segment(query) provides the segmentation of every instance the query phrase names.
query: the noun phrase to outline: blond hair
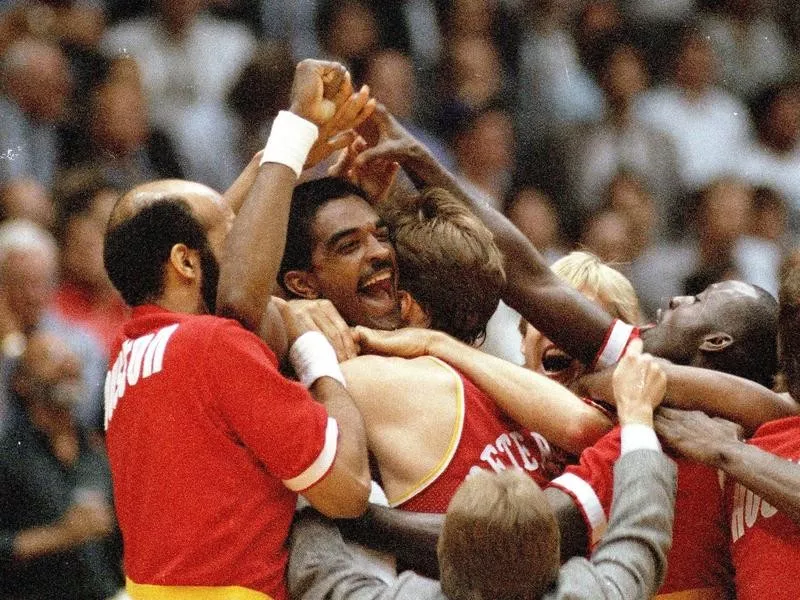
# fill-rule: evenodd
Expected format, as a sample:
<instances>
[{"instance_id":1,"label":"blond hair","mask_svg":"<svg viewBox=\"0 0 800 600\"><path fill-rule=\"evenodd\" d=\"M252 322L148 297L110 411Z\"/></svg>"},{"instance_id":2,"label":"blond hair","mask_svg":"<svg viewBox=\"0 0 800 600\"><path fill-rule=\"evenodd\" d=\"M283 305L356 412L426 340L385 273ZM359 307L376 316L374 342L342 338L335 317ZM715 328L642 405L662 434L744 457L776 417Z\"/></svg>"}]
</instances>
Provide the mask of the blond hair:
<instances>
[{"instance_id":1,"label":"blond hair","mask_svg":"<svg viewBox=\"0 0 800 600\"><path fill-rule=\"evenodd\" d=\"M561 278L585 295L594 296L601 305L614 317L631 324L639 324L642 320L638 298L632 285L626 277L591 253L583 251L574 251L551 264L551 269Z\"/></svg>"},{"instance_id":2,"label":"blond hair","mask_svg":"<svg viewBox=\"0 0 800 600\"><path fill-rule=\"evenodd\" d=\"M449 600L532 600L541 596L557 577L559 567L560 545L559 530L553 513L541 489L529 476L516 469L496 473L480 470L470 474L460 486L449 505L438 546L441 588Z\"/></svg>"}]
</instances>

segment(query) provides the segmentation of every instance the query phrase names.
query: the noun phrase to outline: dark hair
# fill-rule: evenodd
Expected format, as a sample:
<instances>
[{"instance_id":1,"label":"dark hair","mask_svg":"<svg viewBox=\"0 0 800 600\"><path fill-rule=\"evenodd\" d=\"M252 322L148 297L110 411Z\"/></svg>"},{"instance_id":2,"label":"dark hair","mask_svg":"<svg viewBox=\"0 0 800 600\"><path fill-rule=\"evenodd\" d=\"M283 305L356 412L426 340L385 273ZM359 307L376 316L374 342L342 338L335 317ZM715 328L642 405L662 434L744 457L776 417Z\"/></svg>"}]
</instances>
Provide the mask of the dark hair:
<instances>
[{"instance_id":1,"label":"dark hair","mask_svg":"<svg viewBox=\"0 0 800 600\"><path fill-rule=\"evenodd\" d=\"M728 304L728 308L720 317L728 325L727 329L734 338L734 343L723 352L711 353L706 357L708 362L704 366L748 379L772 388L778 365L776 338L778 325L778 303L770 293L757 286L752 286L759 296L755 299L742 298Z\"/></svg>"},{"instance_id":2,"label":"dark hair","mask_svg":"<svg viewBox=\"0 0 800 600\"><path fill-rule=\"evenodd\" d=\"M295 270L308 270L311 265L311 258L314 242L311 230L318 211L330 201L351 196L356 196L366 200L368 197L365 191L341 178L327 177L299 184L293 191L287 230L286 244L278 275L278 282L284 290L291 294L290 290L285 286L284 277L287 272Z\"/></svg>"},{"instance_id":3,"label":"dark hair","mask_svg":"<svg viewBox=\"0 0 800 600\"><path fill-rule=\"evenodd\" d=\"M103 253L104 265L111 281L128 305L137 306L155 300L163 293L165 266L173 246L182 243L192 249L203 251L209 246L205 229L193 214L189 203L178 197L165 197L143 208L132 216L108 229L106 233Z\"/></svg>"}]
</instances>

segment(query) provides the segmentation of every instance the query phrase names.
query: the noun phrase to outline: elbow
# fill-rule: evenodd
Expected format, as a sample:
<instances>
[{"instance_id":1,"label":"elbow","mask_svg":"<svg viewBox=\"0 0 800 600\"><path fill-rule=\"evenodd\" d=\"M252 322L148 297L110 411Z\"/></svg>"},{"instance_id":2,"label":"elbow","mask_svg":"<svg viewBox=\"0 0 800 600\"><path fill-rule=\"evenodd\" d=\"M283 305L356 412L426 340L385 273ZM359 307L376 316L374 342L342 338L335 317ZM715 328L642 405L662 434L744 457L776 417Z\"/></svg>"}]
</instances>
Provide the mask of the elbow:
<instances>
[{"instance_id":1,"label":"elbow","mask_svg":"<svg viewBox=\"0 0 800 600\"><path fill-rule=\"evenodd\" d=\"M593 445L612 428L612 423L607 419L598 414L589 416L589 418L577 419L572 422L568 430L568 434L571 446L568 450L578 455L586 448Z\"/></svg>"},{"instance_id":2,"label":"elbow","mask_svg":"<svg viewBox=\"0 0 800 600\"><path fill-rule=\"evenodd\" d=\"M327 506L320 506L316 507L321 513L330 518L335 518L350 519L359 517L365 514L369 506L369 500L371 489L371 482L368 476L364 477L354 478L346 488L341 490L341 493L336 501Z\"/></svg>"}]
</instances>

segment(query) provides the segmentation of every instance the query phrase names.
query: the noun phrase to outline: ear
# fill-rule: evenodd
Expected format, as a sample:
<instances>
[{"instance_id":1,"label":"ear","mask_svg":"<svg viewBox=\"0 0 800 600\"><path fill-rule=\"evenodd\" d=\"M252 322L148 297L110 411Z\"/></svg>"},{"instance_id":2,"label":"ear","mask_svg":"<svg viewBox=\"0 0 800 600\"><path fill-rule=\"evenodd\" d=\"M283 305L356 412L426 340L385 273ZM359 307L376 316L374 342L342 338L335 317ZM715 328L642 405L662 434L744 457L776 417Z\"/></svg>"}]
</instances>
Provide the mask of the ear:
<instances>
[{"instance_id":1,"label":"ear","mask_svg":"<svg viewBox=\"0 0 800 600\"><path fill-rule=\"evenodd\" d=\"M198 251L190 249L183 242L175 245L171 248L169 259L169 263L173 270L183 279L190 281L200 277L200 260Z\"/></svg>"},{"instance_id":2,"label":"ear","mask_svg":"<svg viewBox=\"0 0 800 600\"><path fill-rule=\"evenodd\" d=\"M313 274L306 271L295 270L286 272L283 279L286 288L295 295L305 299L316 299L320 297L316 280Z\"/></svg>"},{"instance_id":3,"label":"ear","mask_svg":"<svg viewBox=\"0 0 800 600\"><path fill-rule=\"evenodd\" d=\"M431 325L431 320L429 316L419 303L406 291L401 290L397 292L400 300L401 318L406 327L418 327L427 328Z\"/></svg>"},{"instance_id":4,"label":"ear","mask_svg":"<svg viewBox=\"0 0 800 600\"><path fill-rule=\"evenodd\" d=\"M702 341L699 347L700 351L707 352L719 352L724 350L734 342L733 337L728 333L716 331L702 337Z\"/></svg>"}]
</instances>

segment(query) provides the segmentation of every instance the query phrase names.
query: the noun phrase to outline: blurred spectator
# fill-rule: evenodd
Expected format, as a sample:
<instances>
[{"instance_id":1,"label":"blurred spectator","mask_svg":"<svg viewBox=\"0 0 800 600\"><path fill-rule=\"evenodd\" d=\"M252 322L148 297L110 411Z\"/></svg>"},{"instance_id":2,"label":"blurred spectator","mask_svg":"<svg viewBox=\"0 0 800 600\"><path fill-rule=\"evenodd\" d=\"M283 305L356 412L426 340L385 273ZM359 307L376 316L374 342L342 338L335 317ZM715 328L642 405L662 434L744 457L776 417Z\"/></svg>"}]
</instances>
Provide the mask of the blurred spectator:
<instances>
[{"instance_id":1,"label":"blurred spectator","mask_svg":"<svg viewBox=\"0 0 800 600\"><path fill-rule=\"evenodd\" d=\"M364 0L320 0L315 22L318 36L323 55L346 64L353 76L354 81L362 81L368 55L380 47L380 35L377 18L374 7Z\"/></svg>"},{"instance_id":2,"label":"blurred spectator","mask_svg":"<svg viewBox=\"0 0 800 600\"><path fill-rule=\"evenodd\" d=\"M526 142L541 138L568 123L599 120L602 116L603 102L601 92L589 72L581 62L578 47L569 27L570 15L564 3L553 0L525 0L525 10L531 23L523 32L519 56L517 102L517 124L522 140Z\"/></svg>"},{"instance_id":3,"label":"blurred spectator","mask_svg":"<svg viewBox=\"0 0 800 600\"><path fill-rule=\"evenodd\" d=\"M783 246L787 244L788 230L788 213L786 203L782 196L772 188L762 186L755 189L753 199L753 210L750 222L749 235Z\"/></svg>"},{"instance_id":4,"label":"blurred spectator","mask_svg":"<svg viewBox=\"0 0 800 600\"><path fill-rule=\"evenodd\" d=\"M771 293L777 291L777 274L780 258L780 248L774 243L747 236L749 230L753 204L753 189L741 180L728 178L715 181L698 194L698 202L692 220L696 228L692 235L679 242L652 246L631 264L631 278L640 296L644 310L651 318L663 302L673 296L683 294L687 283L697 286L704 282L708 284L726 278L736 278L762 287Z\"/></svg>"},{"instance_id":5,"label":"blurred spectator","mask_svg":"<svg viewBox=\"0 0 800 600\"><path fill-rule=\"evenodd\" d=\"M31 177L46 187L51 185L54 178L58 156L58 126L65 119L67 106L72 87L72 80L67 62L62 52L57 46L31 38L23 38L13 43L7 50L0 65L0 82L3 94L0 98L0 114L4 115L0 121L0 184L13 177Z\"/></svg>"},{"instance_id":6,"label":"blurred spectator","mask_svg":"<svg viewBox=\"0 0 800 600\"><path fill-rule=\"evenodd\" d=\"M750 127L746 109L740 101L716 86L717 70L716 58L709 42L697 29L688 26L682 33L673 66L673 78L670 84L641 95L635 113L642 122L664 132L672 138L678 157L678 172L682 185L689 190L697 190L715 178L731 174L736 168L738 159L749 141Z\"/></svg>"},{"instance_id":7,"label":"blurred spectator","mask_svg":"<svg viewBox=\"0 0 800 600\"><path fill-rule=\"evenodd\" d=\"M78 359L58 337L37 332L31 337L13 378L13 393L18 412L0 439L0 596L17 600L56 598L67 600L102 600L112 596L121 589L123 582L120 570L121 544L112 509L110 470L104 452L92 443L90 436L75 420L72 412L84 393Z\"/></svg>"},{"instance_id":8,"label":"blurred spectator","mask_svg":"<svg viewBox=\"0 0 800 600\"><path fill-rule=\"evenodd\" d=\"M705 16L703 26L721 62L721 83L730 91L742 97L751 98L767 85L779 82L789 74L790 62L790 46L779 25L767 11L764 0L723 0L719 10Z\"/></svg>"},{"instance_id":9,"label":"blurred spectator","mask_svg":"<svg viewBox=\"0 0 800 600\"><path fill-rule=\"evenodd\" d=\"M365 81L370 87L371 94L381 102L398 121L433 152L438 161L449 169L453 168L454 160L441 140L422 127L416 116L422 112L418 110L419 92L414 66L410 57L396 50L380 50L369 56L366 69Z\"/></svg>"},{"instance_id":10,"label":"blurred spectator","mask_svg":"<svg viewBox=\"0 0 800 600\"><path fill-rule=\"evenodd\" d=\"M564 251L560 225L557 212L550 198L538 189L526 187L516 192L508 203L507 214L509 218L514 224L531 242L544 257L548 264L553 262L563 255Z\"/></svg>"},{"instance_id":11,"label":"blurred spectator","mask_svg":"<svg viewBox=\"0 0 800 600\"><path fill-rule=\"evenodd\" d=\"M755 185L764 185L775 189L788 201L790 212L790 225L795 232L800 231L800 86L794 82L772 86L763 91L754 102L752 108L758 138L742 156L739 167L743 177Z\"/></svg>"},{"instance_id":12,"label":"blurred spectator","mask_svg":"<svg viewBox=\"0 0 800 600\"><path fill-rule=\"evenodd\" d=\"M120 189L112 184L97 168L88 167L65 173L59 183L56 193L56 204L58 208L56 231L61 250L61 281L55 297L54 307L58 314L67 321L81 326L92 332L108 353L120 327L129 316L129 310L108 278L103 262L103 240L110 213L120 193Z\"/></svg>"},{"instance_id":13,"label":"blurred spectator","mask_svg":"<svg viewBox=\"0 0 800 600\"><path fill-rule=\"evenodd\" d=\"M637 173L643 185L653 194L659 213L658 234L663 237L672 221L679 190L675 149L671 140L665 133L634 119L632 111L635 100L649 85L646 65L638 50L624 39L613 37L605 41L603 47L595 50L600 82L606 101L606 114L600 123L577 127L567 135L565 155L568 181L572 183L572 197L583 212L595 210L601 205L603 192L617 172L624 170Z\"/></svg>"},{"instance_id":14,"label":"blurred spectator","mask_svg":"<svg viewBox=\"0 0 800 600\"><path fill-rule=\"evenodd\" d=\"M137 64L131 58L119 57L106 63L88 95L89 106L86 123L80 123L71 129L65 139L62 156L62 163L65 168L90 164L101 170L117 188L125 190L143 182L155 179L183 177L174 149L167 135L150 127L146 101Z\"/></svg>"},{"instance_id":15,"label":"blurred spectator","mask_svg":"<svg viewBox=\"0 0 800 600\"><path fill-rule=\"evenodd\" d=\"M276 40L287 43L295 60L317 57L322 55L315 25L315 15L317 10L318 0L262 0L261 9L264 37L269 40Z\"/></svg>"},{"instance_id":16,"label":"blurred spectator","mask_svg":"<svg viewBox=\"0 0 800 600\"><path fill-rule=\"evenodd\" d=\"M513 123L510 114L502 108L490 106L484 109L468 115L459 124L460 129L455 135L453 144L458 172L465 180L499 210L502 210L502 202L511 184L514 165L514 152Z\"/></svg>"},{"instance_id":17,"label":"blurred spectator","mask_svg":"<svg viewBox=\"0 0 800 600\"><path fill-rule=\"evenodd\" d=\"M107 366L107 358L100 345L87 330L69 323L49 308L53 302L57 283L58 249L52 235L29 221L15 220L0 224L0 308L3 360L9 360L24 349L25 340L36 331L48 332L63 338L81 361L85 391L75 411L76 418L87 428L94 430L101 428L103 407L102 396ZM0 395L8 390L8 381L4 380L0 382Z\"/></svg>"},{"instance_id":18,"label":"blurred spectator","mask_svg":"<svg viewBox=\"0 0 800 600\"><path fill-rule=\"evenodd\" d=\"M226 94L251 56L255 46L255 39L245 26L208 15L204 12L207 0L156 0L156 14L125 21L108 30L102 44L109 57L127 53L134 57L141 67L143 84L153 125L167 133L176 144L185 174L189 178L222 188L218 174L205 172L197 166L194 155L224 151L212 136L206 138L203 145L197 144L195 132L213 124L223 111Z\"/></svg>"},{"instance_id":19,"label":"blurred spectator","mask_svg":"<svg viewBox=\"0 0 800 600\"><path fill-rule=\"evenodd\" d=\"M581 245L594 254L604 262L609 263L628 263L634 258L633 249L629 242L631 236L630 225L625 216L614 210L607 209L591 217L585 225L581 239Z\"/></svg>"},{"instance_id":20,"label":"blurred spectator","mask_svg":"<svg viewBox=\"0 0 800 600\"><path fill-rule=\"evenodd\" d=\"M0 221L7 219L26 219L34 222L44 228L52 227L54 219L54 213L52 200L46 188L36 180L27 178L8 180L4 185L0 186Z\"/></svg>"}]
</instances>

